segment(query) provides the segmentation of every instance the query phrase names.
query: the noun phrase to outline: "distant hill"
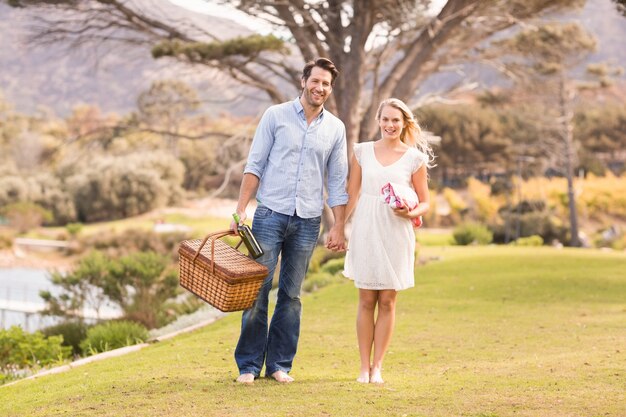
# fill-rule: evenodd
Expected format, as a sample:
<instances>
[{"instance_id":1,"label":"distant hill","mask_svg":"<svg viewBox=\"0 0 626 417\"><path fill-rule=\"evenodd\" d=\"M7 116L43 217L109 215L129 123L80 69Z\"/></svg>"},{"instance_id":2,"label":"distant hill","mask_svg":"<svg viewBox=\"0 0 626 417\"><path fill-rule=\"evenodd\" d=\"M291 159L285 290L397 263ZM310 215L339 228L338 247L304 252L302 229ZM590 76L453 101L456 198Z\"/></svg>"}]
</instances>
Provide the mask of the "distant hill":
<instances>
[{"instance_id":1,"label":"distant hill","mask_svg":"<svg viewBox=\"0 0 626 417\"><path fill-rule=\"evenodd\" d=\"M136 47L115 49L117 54L108 54L98 60L94 51L89 49L68 53L62 45L31 47L27 41L30 27L34 22L33 12L28 9L14 9L0 2L0 93L21 112L32 113L43 107L58 115L67 115L74 106L83 103L98 105L104 112L125 113L134 109L136 96L149 86L152 80L170 78L174 76L195 86L207 101L205 110L218 113L227 112L239 115L256 115L269 104L264 94L235 85L226 77L202 67L184 66L171 60L154 60L147 49ZM557 18L578 20L599 39L599 50L590 56L590 62L607 61L626 67L626 49L623 44L626 37L626 17L620 16L611 0L589 0L582 13L568 13ZM206 27L226 38L250 33L249 29L229 20L192 12L174 5L164 0L140 0L179 22L190 21L201 27ZM430 79L421 88L422 92L441 89L453 82L457 76L444 73ZM469 75L477 78L487 85L500 83L495 73L474 67L469 69Z\"/></svg>"},{"instance_id":2,"label":"distant hill","mask_svg":"<svg viewBox=\"0 0 626 417\"><path fill-rule=\"evenodd\" d=\"M268 105L260 95L232 84L228 78L204 67L194 67L177 63L171 59L153 60L149 49L140 47L115 48L115 54L109 53L99 58L91 47L68 52L66 47L60 44L42 47L32 46L29 40L30 28L35 22L33 12L29 9L14 9L0 2L0 93L20 111L31 113L43 108L59 115L67 115L74 106L83 103L96 104L105 112L125 113L134 109L136 98L140 92L148 88L153 80L176 77L195 86L201 95L206 95L206 111L228 112L244 115L257 115L259 108ZM140 0L170 17L172 21L191 22L201 27L206 27L226 38L249 33L249 30L229 20L191 12L163 0Z\"/></svg>"}]
</instances>

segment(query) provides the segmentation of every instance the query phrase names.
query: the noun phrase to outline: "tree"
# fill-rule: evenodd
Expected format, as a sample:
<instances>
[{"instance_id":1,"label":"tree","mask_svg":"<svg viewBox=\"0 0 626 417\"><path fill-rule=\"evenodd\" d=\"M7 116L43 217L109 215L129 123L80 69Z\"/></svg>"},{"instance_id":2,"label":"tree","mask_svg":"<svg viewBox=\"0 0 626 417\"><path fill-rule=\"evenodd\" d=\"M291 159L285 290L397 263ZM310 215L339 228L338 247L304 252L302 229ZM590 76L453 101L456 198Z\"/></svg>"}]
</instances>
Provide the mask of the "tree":
<instances>
[{"instance_id":1,"label":"tree","mask_svg":"<svg viewBox=\"0 0 626 417\"><path fill-rule=\"evenodd\" d=\"M289 32L288 39L282 40L272 35L255 35L223 40L209 29L173 21L159 8L141 8L141 2L126 2L119 0L86 0L78 9L76 0L5 0L15 7L34 7L38 11L43 29L35 36L43 42L70 41L74 47L89 43L100 45L110 42L120 42L125 45L151 45L154 57L173 57L181 61L216 69L229 75L235 80L263 91L274 102L284 101L300 90L300 75L303 61L318 56L329 56L344 73L337 81L334 96L327 106L346 123L349 144L373 138L376 133L375 113L380 99L393 96L412 103L422 82L445 67L476 59L475 46L521 21L562 8L583 5L583 0L482 1L474 0L449 0L436 15L432 14L429 0L335 0L323 2L270 0L262 2L243 0L231 2L216 0L262 19ZM300 56L296 59L287 58L290 52Z\"/></svg>"},{"instance_id":2,"label":"tree","mask_svg":"<svg viewBox=\"0 0 626 417\"><path fill-rule=\"evenodd\" d=\"M550 144L558 146L551 149L552 154L558 157L562 148L562 158L557 158L564 163L564 173L567 179L567 189L571 239L569 243L573 246L580 246L578 231L578 221L574 183L574 169L576 161L576 150L573 133L573 101L577 91L568 71L580 63L585 55L594 50L596 44L595 39L577 24L549 23L538 27L530 27L518 33L512 38L496 42L502 53L515 54L523 59L507 63L509 70L518 74L518 78L535 97L541 95L543 105L539 111L545 116L537 115L537 120L547 124L543 130L556 141Z\"/></svg>"},{"instance_id":3,"label":"tree","mask_svg":"<svg viewBox=\"0 0 626 417\"><path fill-rule=\"evenodd\" d=\"M45 314L81 319L82 312L85 307L94 308L98 314L102 306L108 301L118 305L123 312L125 318L141 323L150 329L165 323L164 307L167 301L175 296L178 285L178 279L176 271L170 267L170 260L154 252L137 252L114 260L98 252L93 252L80 260L76 268L67 274L52 273L52 282L61 287L61 293L56 296L47 291L43 291L39 294L47 303Z\"/></svg>"},{"instance_id":4,"label":"tree","mask_svg":"<svg viewBox=\"0 0 626 417\"><path fill-rule=\"evenodd\" d=\"M180 81L174 80L163 80L152 83L149 89L140 94L137 100L137 104L140 120L154 129L158 129L164 132L166 141L171 152L178 157L178 139L180 131L180 121L183 116L199 107L199 102L195 91L186 84Z\"/></svg>"}]
</instances>

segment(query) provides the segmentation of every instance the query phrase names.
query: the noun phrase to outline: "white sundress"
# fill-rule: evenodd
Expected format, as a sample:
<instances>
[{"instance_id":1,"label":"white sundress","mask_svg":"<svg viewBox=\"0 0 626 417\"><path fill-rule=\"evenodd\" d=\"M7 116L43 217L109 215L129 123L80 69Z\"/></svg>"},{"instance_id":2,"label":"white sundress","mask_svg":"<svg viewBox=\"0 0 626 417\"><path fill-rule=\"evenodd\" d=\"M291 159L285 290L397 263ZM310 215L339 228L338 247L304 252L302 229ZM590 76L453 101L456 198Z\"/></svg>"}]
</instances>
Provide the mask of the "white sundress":
<instances>
[{"instance_id":1,"label":"white sundress","mask_svg":"<svg viewBox=\"0 0 626 417\"><path fill-rule=\"evenodd\" d=\"M389 166L382 166L375 157L373 141L354 145L354 153L362 171L361 193L354 213L343 274L353 280L357 288L376 290L391 289L396 291L414 287L415 235L411 221L395 215L392 208L381 200L381 188L389 182L401 184L412 187L411 176L424 163L425 157L417 148L409 148L402 157Z\"/></svg>"}]
</instances>

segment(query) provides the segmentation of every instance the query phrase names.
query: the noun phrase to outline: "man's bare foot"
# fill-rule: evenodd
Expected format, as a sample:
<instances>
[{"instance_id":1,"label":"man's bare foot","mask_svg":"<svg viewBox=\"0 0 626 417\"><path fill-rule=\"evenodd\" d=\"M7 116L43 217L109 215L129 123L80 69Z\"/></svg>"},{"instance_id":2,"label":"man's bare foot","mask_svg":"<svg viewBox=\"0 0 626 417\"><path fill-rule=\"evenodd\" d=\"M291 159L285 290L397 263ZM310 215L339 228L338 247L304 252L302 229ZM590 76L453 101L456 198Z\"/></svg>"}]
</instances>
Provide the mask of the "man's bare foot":
<instances>
[{"instance_id":1,"label":"man's bare foot","mask_svg":"<svg viewBox=\"0 0 626 417\"><path fill-rule=\"evenodd\" d=\"M294 381L294 378L293 378L283 371L281 370L274 372L271 376L272 378L281 383L290 383Z\"/></svg>"},{"instance_id":2,"label":"man's bare foot","mask_svg":"<svg viewBox=\"0 0 626 417\"><path fill-rule=\"evenodd\" d=\"M361 370L359 377L357 378L357 382L362 383L369 383L370 381L370 379L369 370Z\"/></svg>"},{"instance_id":3,"label":"man's bare foot","mask_svg":"<svg viewBox=\"0 0 626 417\"><path fill-rule=\"evenodd\" d=\"M239 376L236 381L237 382L241 384L246 384L250 385L254 383L255 376L251 373L244 373L240 375Z\"/></svg>"},{"instance_id":4,"label":"man's bare foot","mask_svg":"<svg viewBox=\"0 0 626 417\"><path fill-rule=\"evenodd\" d=\"M381 370L382 369L373 367L371 370L370 378L369 382L372 383L379 384L383 384L384 382L381 375Z\"/></svg>"}]
</instances>

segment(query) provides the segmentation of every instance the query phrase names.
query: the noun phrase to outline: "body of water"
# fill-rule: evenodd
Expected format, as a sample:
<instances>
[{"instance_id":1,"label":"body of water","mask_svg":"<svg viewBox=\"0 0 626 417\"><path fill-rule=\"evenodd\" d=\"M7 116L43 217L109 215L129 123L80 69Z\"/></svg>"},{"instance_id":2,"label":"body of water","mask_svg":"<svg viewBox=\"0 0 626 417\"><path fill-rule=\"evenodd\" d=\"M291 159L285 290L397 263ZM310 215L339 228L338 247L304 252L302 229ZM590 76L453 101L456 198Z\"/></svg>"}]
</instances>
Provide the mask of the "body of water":
<instances>
[{"instance_id":1,"label":"body of water","mask_svg":"<svg viewBox=\"0 0 626 417\"><path fill-rule=\"evenodd\" d=\"M39 295L39 291L46 290L55 295L60 294L60 289L50 282L50 274L47 270L39 269L13 268L5 269L0 268L0 328L7 329L15 325L21 326L25 331L32 332L60 322L59 318L34 313L33 309L45 308L45 303ZM100 310L101 317L106 318L116 317L120 315L119 308L106 307ZM89 314L94 312L86 312Z\"/></svg>"},{"instance_id":2,"label":"body of water","mask_svg":"<svg viewBox=\"0 0 626 417\"><path fill-rule=\"evenodd\" d=\"M54 294L59 292L50 281L48 271L37 269L11 268L9 269L0 269L0 306L11 308L9 309L0 309L0 327L6 329L14 325L18 325L28 331L34 331L55 323L55 319L37 314L15 311L11 310L18 309L30 310L33 306L44 307L45 304L39 295L39 291L44 290L50 291ZM11 305L7 304L12 301Z\"/></svg>"}]
</instances>

